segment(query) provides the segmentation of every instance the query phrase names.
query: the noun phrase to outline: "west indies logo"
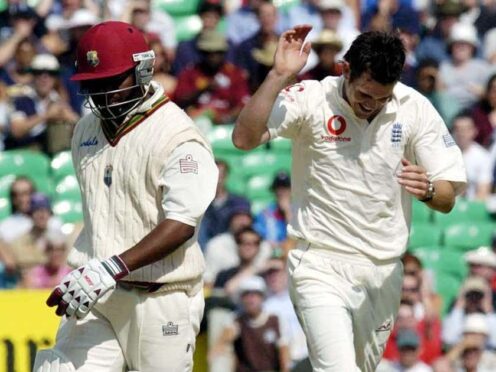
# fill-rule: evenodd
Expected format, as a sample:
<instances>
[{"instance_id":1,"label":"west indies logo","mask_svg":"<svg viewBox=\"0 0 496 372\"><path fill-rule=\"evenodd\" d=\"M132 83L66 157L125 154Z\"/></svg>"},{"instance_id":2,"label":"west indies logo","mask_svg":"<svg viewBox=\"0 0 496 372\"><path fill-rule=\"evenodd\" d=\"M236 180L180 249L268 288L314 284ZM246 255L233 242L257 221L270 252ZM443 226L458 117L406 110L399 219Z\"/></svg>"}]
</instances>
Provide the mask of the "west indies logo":
<instances>
[{"instance_id":1,"label":"west indies logo","mask_svg":"<svg viewBox=\"0 0 496 372\"><path fill-rule=\"evenodd\" d=\"M335 115L331 117L325 124L325 128L329 136L321 136L322 140L326 142L350 142L352 137L344 137L340 136L345 132L347 125L346 121L344 117L340 115Z\"/></svg>"}]
</instances>

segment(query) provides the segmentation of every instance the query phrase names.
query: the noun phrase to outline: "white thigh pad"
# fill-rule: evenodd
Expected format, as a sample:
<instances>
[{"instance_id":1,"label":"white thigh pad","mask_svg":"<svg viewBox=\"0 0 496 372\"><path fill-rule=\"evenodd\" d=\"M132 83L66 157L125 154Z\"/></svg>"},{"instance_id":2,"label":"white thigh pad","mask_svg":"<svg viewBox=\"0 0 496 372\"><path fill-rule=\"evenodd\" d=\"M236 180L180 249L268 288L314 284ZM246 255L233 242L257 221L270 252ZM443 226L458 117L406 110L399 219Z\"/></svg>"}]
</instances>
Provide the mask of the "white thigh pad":
<instances>
[{"instance_id":1,"label":"white thigh pad","mask_svg":"<svg viewBox=\"0 0 496 372\"><path fill-rule=\"evenodd\" d=\"M33 368L33 372L74 372L76 371L73 365L69 359L60 351L55 349L44 349L37 352Z\"/></svg>"}]
</instances>

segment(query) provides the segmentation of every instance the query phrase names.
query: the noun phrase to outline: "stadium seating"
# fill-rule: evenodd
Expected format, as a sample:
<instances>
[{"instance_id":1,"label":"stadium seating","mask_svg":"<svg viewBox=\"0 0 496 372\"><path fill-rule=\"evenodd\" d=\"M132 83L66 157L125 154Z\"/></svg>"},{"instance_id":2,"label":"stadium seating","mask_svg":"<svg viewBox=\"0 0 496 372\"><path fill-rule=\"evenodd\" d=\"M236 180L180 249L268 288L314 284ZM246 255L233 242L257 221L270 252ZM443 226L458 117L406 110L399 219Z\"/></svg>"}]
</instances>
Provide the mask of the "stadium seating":
<instances>
[{"instance_id":1,"label":"stadium seating","mask_svg":"<svg viewBox=\"0 0 496 372\"><path fill-rule=\"evenodd\" d=\"M63 178L68 175L74 175L75 172L72 161L72 156L70 151L62 151L54 156L51 162L51 171L52 175L56 182L61 180Z\"/></svg>"},{"instance_id":2,"label":"stadium seating","mask_svg":"<svg viewBox=\"0 0 496 372\"><path fill-rule=\"evenodd\" d=\"M49 176L50 161L47 155L39 152L26 150L11 150L9 151L4 151L0 153L0 177L8 175L23 175L28 176L34 179L39 176Z\"/></svg>"},{"instance_id":3,"label":"stadium seating","mask_svg":"<svg viewBox=\"0 0 496 372\"><path fill-rule=\"evenodd\" d=\"M437 246L441 244L442 233L442 229L439 227L431 224L425 223L413 223L411 227L408 248L414 248L426 246Z\"/></svg>"},{"instance_id":4,"label":"stadium seating","mask_svg":"<svg viewBox=\"0 0 496 372\"><path fill-rule=\"evenodd\" d=\"M292 143L291 140L285 138L279 137L269 142L271 143L270 144L270 149L273 151L281 153L285 153L289 155L291 152Z\"/></svg>"},{"instance_id":5,"label":"stadium seating","mask_svg":"<svg viewBox=\"0 0 496 372\"><path fill-rule=\"evenodd\" d=\"M80 201L81 197L80 190L76 176L72 175L68 175L58 182L55 188L55 197L56 201L66 200L73 201Z\"/></svg>"},{"instance_id":6,"label":"stadium seating","mask_svg":"<svg viewBox=\"0 0 496 372\"><path fill-rule=\"evenodd\" d=\"M240 166L246 178L259 174L267 174L274 175L277 171L284 170L289 172L291 168L291 157L288 155L275 153L268 151L261 152L251 152L241 158Z\"/></svg>"},{"instance_id":7,"label":"stadium seating","mask_svg":"<svg viewBox=\"0 0 496 372\"><path fill-rule=\"evenodd\" d=\"M193 38L202 28L202 23L200 17L195 14L190 15L186 15L178 16L174 17L174 21L176 34L176 40L179 42L189 40Z\"/></svg>"},{"instance_id":8,"label":"stadium seating","mask_svg":"<svg viewBox=\"0 0 496 372\"><path fill-rule=\"evenodd\" d=\"M270 188L273 181L273 175L269 173L270 174L263 174L255 175L249 178L246 187L245 196L251 200L265 200L273 198L273 193Z\"/></svg>"},{"instance_id":9,"label":"stadium seating","mask_svg":"<svg viewBox=\"0 0 496 372\"><path fill-rule=\"evenodd\" d=\"M432 210L423 203L414 198L412 202L412 223L427 223L431 222Z\"/></svg>"},{"instance_id":10,"label":"stadium seating","mask_svg":"<svg viewBox=\"0 0 496 372\"><path fill-rule=\"evenodd\" d=\"M451 275L440 272L435 273L435 284L434 289L441 297L443 301L441 311L441 316L444 317L448 313L453 302L457 297L461 283L457 278Z\"/></svg>"},{"instance_id":11,"label":"stadium seating","mask_svg":"<svg viewBox=\"0 0 496 372\"><path fill-rule=\"evenodd\" d=\"M7 198L2 198L4 197L0 198L0 220L1 220L7 217L11 214L11 209L10 200Z\"/></svg>"},{"instance_id":12,"label":"stadium seating","mask_svg":"<svg viewBox=\"0 0 496 372\"><path fill-rule=\"evenodd\" d=\"M465 222L461 222L448 226L444 231L444 245L448 247L465 251L467 250L474 249L480 246L491 246L493 234L495 230L494 224L490 222L476 222L467 221Z\"/></svg>"},{"instance_id":13,"label":"stadium seating","mask_svg":"<svg viewBox=\"0 0 496 372\"><path fill-rule=\"evenodd\" d=\"M79 222L83 220L82 204L80 201L62 200L54 203L53 210L54 214L58 216L64 223L72 223Z\"/></svg>"},{"instance_id":14,"label":"stadium seating","mask_svg":"<svg viewBox=\"0 0 496 372\"><path fill-rule=\"evenodd\" d=\"M444 228L453 224L467 221L474 222L478 221L483 222L491 221L491 217L487 210L484 202L480 201L471 201L464 199L458 198L453 209L450 213L446 214L438 212L434 212L433 219L436 225Z\"/></svg>"},{"instance_id":15,"label":"stadium seating","mask_svg":"<svg viewBox=\"0 0 496 372\"><path fill-rule=\"evenodd\" d=\"M153 0L154 7L167 12L167 13L173 17L180 16L196 14L200 0Z\"/></svg>"}]
</instances>

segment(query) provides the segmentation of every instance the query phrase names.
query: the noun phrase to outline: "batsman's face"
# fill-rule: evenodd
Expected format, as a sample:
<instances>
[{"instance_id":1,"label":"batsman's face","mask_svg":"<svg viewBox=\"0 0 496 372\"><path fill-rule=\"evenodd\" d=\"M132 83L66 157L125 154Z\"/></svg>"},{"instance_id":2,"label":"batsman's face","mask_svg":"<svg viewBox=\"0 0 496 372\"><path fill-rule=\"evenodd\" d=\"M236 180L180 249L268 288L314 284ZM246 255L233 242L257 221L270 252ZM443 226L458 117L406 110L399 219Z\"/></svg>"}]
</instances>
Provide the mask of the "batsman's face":
<instances>
[{"instance_id":1,"label":"batsman's face","mask_svg":"<svg viewBox=\"0 0 496 372\"><path fill-rule=\"evenodd\" d=\"M372 120L382 109L391 98L393 94L395 83L384 85L373 80L369 73L365 72L360 76L352 80L350 77L350 70L345 68L344 75L345 76L344 97L351 107L358 118L363 119Z\"/></svg>"}]
</instances>

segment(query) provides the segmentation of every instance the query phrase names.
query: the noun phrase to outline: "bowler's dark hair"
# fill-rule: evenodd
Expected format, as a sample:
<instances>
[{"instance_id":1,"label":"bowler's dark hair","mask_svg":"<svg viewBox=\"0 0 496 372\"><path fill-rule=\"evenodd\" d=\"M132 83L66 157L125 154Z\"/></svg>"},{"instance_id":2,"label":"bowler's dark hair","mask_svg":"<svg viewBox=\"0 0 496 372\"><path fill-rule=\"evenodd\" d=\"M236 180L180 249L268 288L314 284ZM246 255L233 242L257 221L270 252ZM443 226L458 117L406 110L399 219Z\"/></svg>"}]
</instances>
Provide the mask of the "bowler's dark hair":
<instances>
[{"instance_id":1,"label":"bowler's dark hair","mask_svg":"<svg viewBox=\"0 0 496 372\"><path fill-rule=\"evenodd\" d=\"M362 75L362 73L367 72L371 75L372 79L381 84L390 84L399 81L405 60L405 50L402 42L397 33L375 31L371 31L360 34L353 42L351 46L344 56L344 60L350 64L350 81Z\"/></svg>"}]
</instances>

